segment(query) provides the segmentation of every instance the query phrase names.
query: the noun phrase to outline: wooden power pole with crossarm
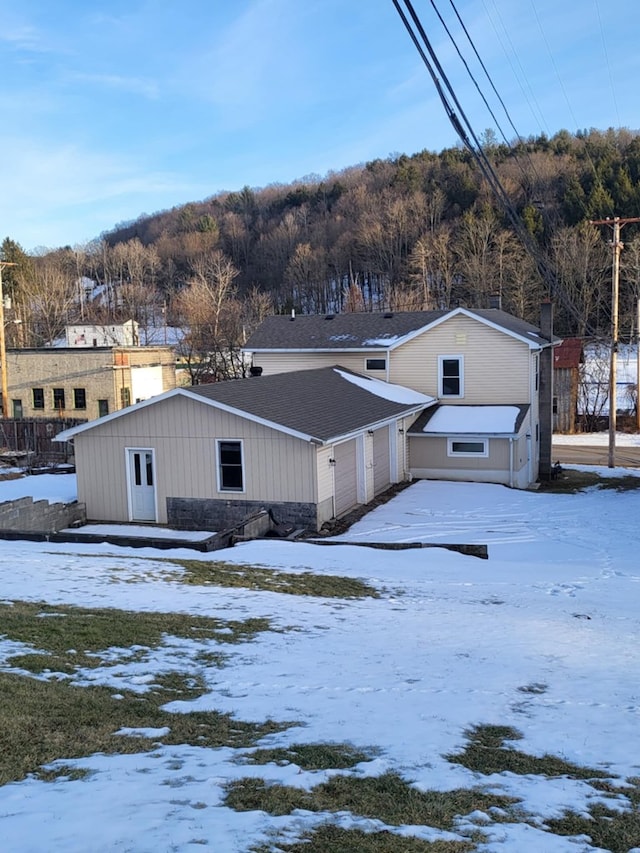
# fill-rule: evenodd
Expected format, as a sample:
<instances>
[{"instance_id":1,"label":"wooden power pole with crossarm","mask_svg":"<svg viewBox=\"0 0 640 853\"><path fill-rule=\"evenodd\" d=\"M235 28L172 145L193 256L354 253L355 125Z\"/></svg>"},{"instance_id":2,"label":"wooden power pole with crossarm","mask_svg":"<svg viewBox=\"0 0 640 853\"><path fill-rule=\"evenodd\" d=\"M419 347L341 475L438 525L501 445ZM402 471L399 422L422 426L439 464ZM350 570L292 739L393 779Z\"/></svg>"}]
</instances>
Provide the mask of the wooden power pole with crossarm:
<instances>
[{"instance_id":1,"label":"wooden power pole with crossarm","mask_svg":"<svg viewBox=\"0 0 640 853\"><path fill-rule=\"evenodd\" d=\"M617 401L616 396L617 371L618 333L619 274L620 260L620 254L624 246L620 238L621 228L627 224L640 222L640 218L625 218L616 217L600 220L592 220L591 225L607 225L613 229L613 236L610 244L613 252L612 273L611 335L610 371L609 376L609 440L608 463L609 468L615 467L615 452L616 418Z\"/></svg>"}]
</instances>

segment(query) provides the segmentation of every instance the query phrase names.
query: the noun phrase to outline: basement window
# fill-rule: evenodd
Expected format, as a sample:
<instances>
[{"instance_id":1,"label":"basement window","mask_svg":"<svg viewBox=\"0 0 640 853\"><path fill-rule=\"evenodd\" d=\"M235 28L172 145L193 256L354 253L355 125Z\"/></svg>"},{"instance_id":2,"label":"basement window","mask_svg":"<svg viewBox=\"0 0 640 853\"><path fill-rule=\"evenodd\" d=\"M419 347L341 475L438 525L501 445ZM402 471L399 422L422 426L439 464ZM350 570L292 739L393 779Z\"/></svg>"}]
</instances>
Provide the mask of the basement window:
<instances>
[{"instance_id":1,"label":"basement window","mask_svg":"<svg viewBox=\"0 0 640 853\"><path fill-rule=\"evenodd\" d=\"M458 439L448 438L447 456L452 457L488 457L488 439Z\"/></svg>"},{"instance_id":2,"label":"basement window","mask_svg":"<svg viewBox=\"0 0 640 853\"><path fill-rule=\"evenodd\" d=\"M227 491L244 492L244 485L243 454L242 440L217 440L218 471L218 491Z\"/></svg>"}]
</instances>

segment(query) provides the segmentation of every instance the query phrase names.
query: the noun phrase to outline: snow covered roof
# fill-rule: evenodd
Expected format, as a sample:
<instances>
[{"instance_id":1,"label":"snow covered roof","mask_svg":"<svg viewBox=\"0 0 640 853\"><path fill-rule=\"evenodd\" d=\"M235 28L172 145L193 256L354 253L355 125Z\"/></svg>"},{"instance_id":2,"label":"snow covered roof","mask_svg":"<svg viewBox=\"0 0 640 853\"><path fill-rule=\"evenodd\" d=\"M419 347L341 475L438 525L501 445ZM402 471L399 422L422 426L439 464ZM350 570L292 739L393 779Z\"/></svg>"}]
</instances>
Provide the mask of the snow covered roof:
<instances>
[{"instance_id":1,"label":"snow covered roof","mask_svg":"<svg viewBox=\"0 0 640 853\"><path fill-rule=\"evenodd\" d=\"M518 435L528 409L529 405L439 405L424 412L412 426L409 431L409 435L480 435L509 436Z\"/></svg>"}]
</instances>

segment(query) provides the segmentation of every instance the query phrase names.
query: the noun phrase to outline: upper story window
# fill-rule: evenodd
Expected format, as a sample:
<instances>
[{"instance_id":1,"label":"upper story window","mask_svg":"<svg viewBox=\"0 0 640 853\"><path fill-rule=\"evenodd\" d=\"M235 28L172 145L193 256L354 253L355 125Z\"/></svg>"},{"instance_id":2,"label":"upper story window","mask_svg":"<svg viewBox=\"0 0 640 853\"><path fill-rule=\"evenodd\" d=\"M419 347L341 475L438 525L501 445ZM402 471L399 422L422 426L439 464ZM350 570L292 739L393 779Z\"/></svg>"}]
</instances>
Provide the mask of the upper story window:
<instances>
[{"instance_id":1,"label":"upper story window","mask_svg":"<svg viewBox=\"0 0 640 853\"><path fill-rule=\"evenodd\" d=\"M65 409L65 392L63 388L53 388L53 405L54 409L59 410Z\"/></svg>"},{"instance_id":2,"label":"upper story window","mask_svg":"<svg viewBox=\"0 0 640 853\"><path fill-rule=\"evenodd\" d=\"M74 409L86 409L86 390L83 388L74 388L73 392L74 396Z\"/></svg>"},{"instance_id":3,"label":"upper story window","mask_svg":"<svg viewBox=\"0 0 640 853\"><path fill-rule=\"evenodd\" d=\"M439 356L438 363L438 396L449 398L460 398L464 397L464 358L460 355Z\"/></svg>"},{"instance_id":4,"label":"upper story window","mask_svg":"<svg viewBox=\"0 0 640 853\"><path fill-rule=\"evenodd\" d=\"M367 358L365 363L366 371L385 371L387 365L386 358L382 357L383 358Z\"/></svg>"},{"instance_id":5,"label":"upper story window","mask_svg":"<svg viewBox=\"0 0 640 853\"><path fill-rule=\"evenodd\" d=\"M33 402L33 409L45 409L45 397L43 388L32 388Z\"/></svg>"}]
</instances>

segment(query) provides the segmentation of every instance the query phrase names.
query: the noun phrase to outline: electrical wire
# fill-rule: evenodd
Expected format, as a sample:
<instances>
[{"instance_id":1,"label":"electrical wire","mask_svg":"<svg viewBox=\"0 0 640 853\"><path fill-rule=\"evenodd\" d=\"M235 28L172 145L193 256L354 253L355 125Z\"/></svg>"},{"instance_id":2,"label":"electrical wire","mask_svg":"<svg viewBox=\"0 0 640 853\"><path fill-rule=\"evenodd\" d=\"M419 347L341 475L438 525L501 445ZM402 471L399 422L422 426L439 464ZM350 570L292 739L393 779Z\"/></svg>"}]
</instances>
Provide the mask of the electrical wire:
<instances>
[{"instance_id":1,"label":"electrical wire","mask_svg":"<svg viewBox=\"0 0 640 853\"><path fill-rule=\"evenodd\" d=\"M542 111L525 73L514 45L497 6L493 3L493 11L498 20L510 48L510 53L505 47L504 43L486 3L482 0L485 13L492 26L497 39L501 45L506 58L509 63L514 77L517 81L523 97L529 109L534 120L547 135L551 137L551 133L547 125ZM520 71L520 74L511 60L513 55Z\"/></svg>"},{"instance_id":2,"label":"electrical wire","mask_svg":"<svg viewBox=\"0 0 640 853\"><path fill-rule=\"evenodd\" d=\"M392 0L394 5L425 65L433 81L448 118L462 142L474 159L504 210L519 238L533 259L540 275L549 289L550 295L557 297L567 312L577 321L582 319L577 309L558 283L554 272L533 241L487 157L460 103L434 50L423 26L410 0L403 0L413 26L400 5L400 0ZM448 91L451 98L451 103L445 92Z\"/></svg>"},{"instance_id":3,"label":"electrical wire","mask_svg":"<svg viewBox=\"0 0 640 853\"><path fill-rule=\"evenodd\" d=\"M451 6L462 29L482 69L507 118L508 121L518 140L523 143L523 139L517 130L507 107L499 93L486 66L483 61L465 24L461 17L455 4L454 0L449 0ZM494 115L490 110L492 116ZM433 6L433 0L431 1Z\"/></svg>"}]
</instances>

